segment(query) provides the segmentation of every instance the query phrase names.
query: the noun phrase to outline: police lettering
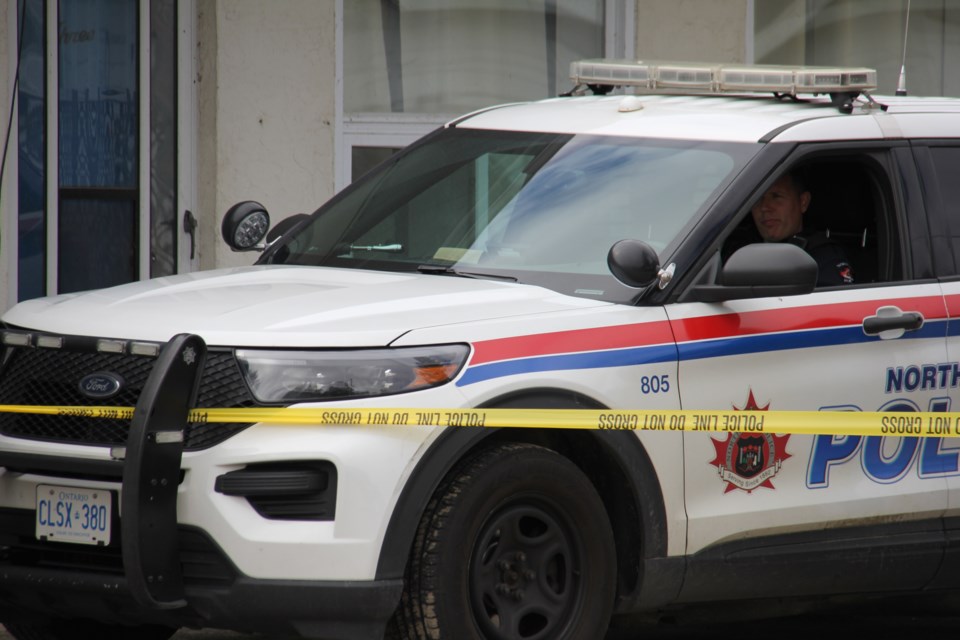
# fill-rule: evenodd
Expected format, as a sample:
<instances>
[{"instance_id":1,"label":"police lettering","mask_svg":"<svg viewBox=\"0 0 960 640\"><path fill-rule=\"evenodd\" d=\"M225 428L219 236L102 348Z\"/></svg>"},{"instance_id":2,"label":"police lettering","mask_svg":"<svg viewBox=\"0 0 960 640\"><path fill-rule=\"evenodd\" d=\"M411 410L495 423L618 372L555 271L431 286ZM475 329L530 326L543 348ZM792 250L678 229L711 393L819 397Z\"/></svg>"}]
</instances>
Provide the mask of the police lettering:
<instances>
[{"instance_id":1,"label":"police lettering","mask_svg":"<svg viewBox=\"0 0 960 640\"><path fill-rule=\"evenodd\" d=\"M886 374L885 393L889 394L895 392L957 388L960 384L960 362L950 363L914 365L903 367L888 367Z\"/></svg>"},{"instance_id":2,"label":"police lettering","mask_svg":"<svg viewBox=\"0 0 960 640\"><path fill-rule=\"evenodd\" d=\"M598 428L602 430L636 430L638 427L638 419L637 415L607 414L600 414L598 422Z\"/></svg>"},{"instance_id":3,"label":"police lettering","mask_svg":"<svg viewBox=\"0 0 960 640\"><path fill-rule=\"evenodd\" d=\"M479 412L444 412L444 420L448 426L455 427L485 427L486 414Z\"/></svg>"},{"instance_id":4,"label":"police lettering","mask_svg":"<svg viewBox=\"0 0 960 640\"><path fill-rule=\"evenodd\" d=\"M386 424L390 424L390 415L388 412L372 411L367 418L367 424L379 425Z\"/></svg>"},{"instance_id":5,"label":"police lettering","mask_svg":"<svg viewBox=\"0 0 960 640\"><path fill-rule=\"evenodd\" d=\"M718 416L714 414L696 414L692 417L694 418L693 431L716 431L718 428Z\"/></svg>"},{"instance_id":6,"label":"police lettering","mask_svg":"<svg viewBox=\"0 0 960 640\"><path fill-rule=\"evenodd\" d=\"M861 468L869 478L879 483L890 483L900 481L914 466L920 478L948 476L960 474L960 451L952 440L935 437L920 438L916 437L858 436L843 436L817 435L814 440L808 467L807 486L811 488L824 488L829 486L831 469L859 458ZM913 422L895 425L913 428Z\"/></svg>"},{"instance_id":7,"label":"police lettering","mask_svg":"<svg viewBox=\"0 0 960 640\"><path fill-rule=\"evenodd\" d=\"M424 426L434 426L440 424L441 416L439 412L415 412L415 418L416 424Z\"/></svg>"},{"instance_id":8,"label":"police lettering","mask_svg":"<svg viewBox=\"0 0 960 640\"><path fill-rule=\"evenodd\" d=\"M321 415L321 420L324 424L333 425L353 425L362 424L362 415L360 412L342 411L324 411Z\"/></svg>"},{"instance_id":9,"label":"police lettering","mask_svg":"<svg viewBox=\"0 0 960 640\"><path fill-rule=\"evenodd\" d=\"M728 414L721 416L722 420L722 431L728 431L761 432L763 431L764 416L751 412L744 412L744 413L732 415Z\"/></svg>"},{"instance_id":10,"label":"police lettering","mask_svg":"<svg viewBox=\"0 0 960 640\"><path fill-rule=\"evenodd\" d=\"M917 435L921 433L922 427L922 419L918 417L884 416L881 420L881 433L891 435Z\"/></svg>"},{"instance_id":11,"label":"police lettering","mask_svg":"<svg viewBox=\"0 0 960 640\"><path fill-rule=\"evenodd\" d=\"M952 424L950 418L937 416L932 418L928 418L926 425L925 435L946 435L948 436L952 434Z\"/></svg>"}]
</instances>

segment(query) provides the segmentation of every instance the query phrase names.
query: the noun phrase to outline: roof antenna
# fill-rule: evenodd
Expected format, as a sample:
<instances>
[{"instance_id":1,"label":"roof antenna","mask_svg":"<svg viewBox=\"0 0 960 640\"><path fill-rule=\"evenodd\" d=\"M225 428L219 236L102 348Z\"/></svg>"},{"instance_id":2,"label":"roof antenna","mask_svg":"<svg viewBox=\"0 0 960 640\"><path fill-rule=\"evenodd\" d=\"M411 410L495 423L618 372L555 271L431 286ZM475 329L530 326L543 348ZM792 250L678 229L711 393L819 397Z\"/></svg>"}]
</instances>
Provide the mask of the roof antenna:
<instances>
[{"instance_id":1,"label":"roof antenna","mask_svg":"<svg viewBox=\"0 0 960 640\"><path fill-rule=\"evenodd\" d=\"M902 61L898 84L895 95L900 96L907 96L905 78L905 65L907 46L907 41L909 29L909 20L910 16L911 0L907 0L907 5L903 43Z\"/></svg>"}]
</instances>

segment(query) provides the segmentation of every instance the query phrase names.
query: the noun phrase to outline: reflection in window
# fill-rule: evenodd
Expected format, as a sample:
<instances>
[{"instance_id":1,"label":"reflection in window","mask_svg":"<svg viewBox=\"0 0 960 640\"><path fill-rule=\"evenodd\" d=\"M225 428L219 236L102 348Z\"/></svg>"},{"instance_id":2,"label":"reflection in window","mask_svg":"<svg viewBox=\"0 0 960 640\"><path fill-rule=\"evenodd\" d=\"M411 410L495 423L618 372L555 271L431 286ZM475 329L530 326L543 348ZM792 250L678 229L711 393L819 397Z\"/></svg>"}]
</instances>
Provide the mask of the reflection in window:
<instances>
[{"instance_id":1,"label":"reflection in window","mask_svg":"<svg viewBox=\"0 0 960 640\"><path fill-rule=\"evenodd\" d=\"M128 0L61 0L59 8L59 67L60 185L72 187L137 187L137 4Z\"/></svg>"},{"instance_id":2,"label":"reflection in window","mask_svg":"<svg viewBox=\"0 0 960 640\"><path fill-rule=\"evenodd\" d=\"M138 4L135 0L60 0L59 5L58 40L59 60L59 161L60 174L58 288L61 293L106 286L136 280L138 176L138 94L137 90Z\"/></svg>"},{"instance_id":3,"label":"reflection in window","mask_svg":"<svg viewBox=\"0 0 960 640\"><path fill-rule=\"evenodd\" d=\"M459 113L502 102L550 97L569 88L569 63L576 59L603 56L603 2L599 0L385 0L352 0L344 3L344 103L346 112Z\"/></svg>"},{"instance_id":4,"label":"reflection in window","mask_svg":"<svg viewBox=\"0 0 960 640\"><path fill-rule=\"evenodd\" d=\"M123 197L115 199L83 197L73 198L71 192L61 192L60 205L58 283L60 292L71 292L87 290L121 284L135 280L137 267L135 245L131 242L117 243L116 238L134 238L136 216L135 201Z\"/></svg>"},{"instance_id":5,"label":"reflection in window","mask_svg":"<svg viewBox=\"0 0 960 640\"><path fill-rule=\"evenodd\" d=\"M177 66L176 33L177 10L175 0L152 0L150 4L150 254L150 277L173 275L177 272Z\"/></svg>"},{"instance_id":6,"label":"reflection in window","mask_svg":"<svg viewBox=\"0 0 960 640\"><path fill-rule=\"evenodd\" d=\"M308 225L264 256L268 262L396 271L446 273L449 268L548 287L562 292L619 301L629 301L636 293L615 282L605 262L610 246L623 239L643 240L666 257L758 145L519 132L481 131L451 127L426 138L354 184L320 210Z\"/></svg>"},{"instance_id":7,"label":"reflection in window","mask_svg":"<svg viewBox=\"0 0 960 640\"><path fill-rule=\"evenodd\" d=\"M892 95L896 90L902 59L907 4L901 0L764 0L754 3L755 59L756 63L864 66L878 69L879 93ZM907 91L912 95L960 95L960 4L954 0L922 0L912 2L907 43Z\"/></svg>"},{"instance_id":8,"label":"reflection in window","mask_svg":"<svg viewBox=\"0 0 960 640\"><path fill-rule=\"evenodd\" d=\"M928 190L931 202L936 202L941 213L939 219L945 225L946 235L949 241L952 255L943 255L945 252L933 252L932 257L936 266L938 275L960 275L960 181L956 180L960 172L960 147L950 146L941 146L929 148L931 165L934 170L925 180L937 186Z\"/></svg>"},{"instance_id":9,"label":"reflection in window","mask_svg":"<svg viewBox=\"0 0 960 640\"><path fill-rule=\"evenodd\" d=\"M354 181L380 164L388 159L394 154L400 150L399 148L354 146L351 151L351 174Z\"/></svg>"},{"instance_id":10,"label":"reflection in window","mask_svg":"<svg viewBox=\"0 0 960 640\"><path fill-rule=\"evenodd\" d=\"M44 4L39 2L19 3L22 39L21 43L18 94L18 131L19 147L18 170L18 300L32 299L45 294L45 237L46 231L45 208L46 199L45 160L46 135L45 120Z\"/></svg>"},{"instance_id":11,"label":"reflection in window","mask_svg":"<svg viewBox=\"0 0 960 640\"><path fill-rule=\"evenodd\" d=\"M607 273L606 257L610 246L625 238L644 240L660 253L701 208L703 204L733 169L734 158L725 151L665 146L642 141L582 137L567 145L541 170L532 176L491 225L487 227L472 248L476 255L483 255L487 264L494 266L522 260L525 269L550 270L603 275Z\"/></svg>"}]
</instances>

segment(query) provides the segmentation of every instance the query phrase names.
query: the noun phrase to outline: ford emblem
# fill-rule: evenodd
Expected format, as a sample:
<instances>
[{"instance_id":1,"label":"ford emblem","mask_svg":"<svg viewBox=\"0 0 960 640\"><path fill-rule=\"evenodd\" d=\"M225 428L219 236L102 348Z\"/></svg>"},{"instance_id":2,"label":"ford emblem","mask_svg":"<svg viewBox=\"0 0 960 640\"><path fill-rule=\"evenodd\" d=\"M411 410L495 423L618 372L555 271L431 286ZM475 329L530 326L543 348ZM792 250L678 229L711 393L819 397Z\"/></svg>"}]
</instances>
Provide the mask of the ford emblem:
<instances>
[{"instance_id":1,"label":"ford emblem","mask_svg":"<svg viewBox=\"0 0 960 640\"><path fill-rule=\"evenodd\" d=\"M79 390L85 396L92 399L106 399L114 396L120 391L123 385L123 379L115 374L107 372L97 372L86 376L81 379L79 383Z\"/></svg>"}]
</instances>

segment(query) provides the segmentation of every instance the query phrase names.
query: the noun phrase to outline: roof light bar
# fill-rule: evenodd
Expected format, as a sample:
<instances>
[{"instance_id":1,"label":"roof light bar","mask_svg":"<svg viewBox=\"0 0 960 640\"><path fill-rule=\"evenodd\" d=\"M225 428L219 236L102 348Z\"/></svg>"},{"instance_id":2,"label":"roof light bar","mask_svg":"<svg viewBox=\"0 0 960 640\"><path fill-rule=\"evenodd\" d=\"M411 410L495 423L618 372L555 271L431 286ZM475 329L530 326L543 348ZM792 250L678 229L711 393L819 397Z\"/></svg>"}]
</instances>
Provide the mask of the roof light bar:
<instances>
[{"instance_id":1,"label":"roof light bar","mask_svg":"<svg viewBox=\"0 0 960 640\"><path fill-rule=\"evenodd\" d=\"M793 95L804 94L857 93L876 89L876 71L868 68L825 67L683 63L598 59L571 62L571 79L577 84L627 86L647 90L678 90L699 93L752 92L773 92Z\"/></svg>"}]
</instances>

